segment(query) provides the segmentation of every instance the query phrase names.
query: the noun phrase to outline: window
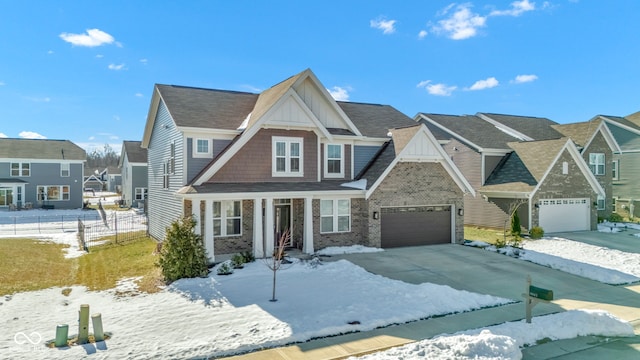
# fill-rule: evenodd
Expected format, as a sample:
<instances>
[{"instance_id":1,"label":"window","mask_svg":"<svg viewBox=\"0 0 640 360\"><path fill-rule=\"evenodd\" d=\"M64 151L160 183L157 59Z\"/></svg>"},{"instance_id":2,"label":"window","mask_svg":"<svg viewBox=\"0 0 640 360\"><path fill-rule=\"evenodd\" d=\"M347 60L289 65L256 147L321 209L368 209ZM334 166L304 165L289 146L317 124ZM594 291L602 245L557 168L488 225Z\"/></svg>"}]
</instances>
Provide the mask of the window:
<instances>
[{"instance_id":1,"label":"window","mask_svg":"<svg viewBox=\"0 0 640 360\"><path fill-rule=\"evenodd\" d=\"M591 170L594 175L604 175L605 173L605 155L602 153L590 153L589 156L589 165Z\"/></svg>"},{"instance_id":2,"label":"window","mask_svg":"<svg viewBox=\"0 0 640 360\"><path fill-rule=\"evenodd\" d=\"M147 188L135 188L135 200L145 200L147 197Z\"/></svg>"},{"instance_id":3,"label":"window","mask_svg":"<svg viewBox=\"0 0 640 360\"><path fill-rule=\"evenodd\" d=\"M70 164L68 163L61 163L60 166L60 176L63 177L69 177L70 175Z\"/></svg>"},{"instance_id":4,"label":"window","mask_svg":"<svg viewBox=\"0 0 640 360\"><path fill-rule=\"evenodd\" d=\"M343 144L325 144L325 160L324 165L325 171L325 177L344 177Z\"/></svg>"},{"instance_id":5,"label":"window","mask_svg":"<svg viewBox=\"0 0 640 360\"><path fill-rule=\"evenodd\" d=\"M11 175L12 177L16 177L20 176L25 177L30 176L30 163L11 163Z\"/></svg>"},{"instance_id":6,"label":"window","mask_svg":"<svg viewBox=\"0 0 640 360\"><path fill-rule=\"evenodd\" d=\"M236 236L241 235L241 224L242 220L241 201L213 201L213 228L214 236Z\"/></svg>"},{"instance_id":7,"label":"window","mask_svg":"<svg viewBox=\"0 0 640 360\"><path fill-rule=\"evenodd\" d=\"M211 144L210 139L195 139L193 155L195 157L211 157L212 155L212 148Z\"/></svg>"},{"instance_id":8,"label":"window","mask_svg":"<svg viewBox=\"0 0 640 360\"><path fill-rule=\"evenodd\" d=\"M338 200L320 200L320 215L321 219L320 228L320 233L325 233L346 232L350 231L350 200L346 199L340 199Z\"/></svg>"},{"instance_id":9,"label":"window","mask_svg":"<svg viewBox=\"0 0 640 360\"><path fill-rule=\"evenodd\" d=\"M605 198L600 196L598 196L597 201L597 210L604 210L605 208Z\"/></svg>"},{"instance_id":10,"label":"window","mask_svg":"<svg viewBox=\"0 0 640 360\"><path fill-rule=\"evenodd\" d=\"M272 176L303 176L303 138L274 137L272 145L273 160L272 161Z\"/></svg>"},{"instance_id":11,"label":"window","mask_svg":"<svg viewBox=\"0 0 640 360\"><path fill-rule=\"evenodd\" d=\"M175 174L175 144L173 141L170 145L170 147L169 172L171 174Z\"/></svg>"},{"instance_id":12,"label":"window","mask_svg":"<svg viewBox=\"0 0 640 360\"><path fill-rule=\"evenodd\" d=\"M165 162L164 164L163 162L163 188L168 189L169 187L169 162Z\"/></svg>"},{"instance_id":13,"label":"window","mask_svg":"<svg viewBox=\"0 0 640 360\"><path fill-rule=\"evenodd\" d=\"M612 179L614 180L618 180L619 178L619 160L617 159L612 161Z\"/></svg>"},{"instance_id":14,"label":"window","mask_svg":"<svg viewBox=\"0 0 640 360\"><path fill-rule=\"evenodd\" d=\"M65 185L61 186L55 186L49 185L47 186L37 186L37 200L42 202L47 201L68 201L70 198L70 187Z\"/></svg>"},{"instance_id":15,"label":"window","mask_svg":"<svg viewBox=\"0 0 640 360\"><path fill-rule=\"evenodd\" d=\"M568 162L566 162L566 161L562 163L562 174L567 175L569 171Z\"/></svg>"},{"instance_id":16,"label":"window","mask_svg":"<svg viewBox=\"0 0 640 360\"><path fill-rule=\"evenodd\" d=\"M617 203L617 199L618 198L614 197L612 199L612 212L615 213L617 212L616 203Z\"/></svg>"}]
</instances>

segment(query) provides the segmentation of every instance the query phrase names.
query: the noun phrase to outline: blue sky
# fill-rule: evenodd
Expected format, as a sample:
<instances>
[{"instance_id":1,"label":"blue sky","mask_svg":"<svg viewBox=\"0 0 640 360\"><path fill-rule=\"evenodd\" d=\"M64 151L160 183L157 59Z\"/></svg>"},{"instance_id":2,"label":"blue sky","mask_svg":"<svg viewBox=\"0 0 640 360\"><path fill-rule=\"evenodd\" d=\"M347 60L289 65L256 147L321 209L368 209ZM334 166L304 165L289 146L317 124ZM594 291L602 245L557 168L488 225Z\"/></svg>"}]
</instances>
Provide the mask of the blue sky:
<instances>
[{"instance_id":1,"label":"blue sky","mask_svg":"<svg viewBox=\"0 0 640 360\"><path fill-rule=\"evenodd\" d=\"M640 82L640 21L640 0L601 1L571 0L535 1L477 1L453 3L446 1L359 1L241 1L1 1L0 24L0 137L68 139L89 150L108 144L119 151L122 140L141 140L154 83L256 92L261 91L309 67L338 100L390 104L411 117L418 112L461 114L487 112L546 117L560 123L585 121L598 114L625 116L640 110L637 87Z\"/></svg>"}]
</instances>

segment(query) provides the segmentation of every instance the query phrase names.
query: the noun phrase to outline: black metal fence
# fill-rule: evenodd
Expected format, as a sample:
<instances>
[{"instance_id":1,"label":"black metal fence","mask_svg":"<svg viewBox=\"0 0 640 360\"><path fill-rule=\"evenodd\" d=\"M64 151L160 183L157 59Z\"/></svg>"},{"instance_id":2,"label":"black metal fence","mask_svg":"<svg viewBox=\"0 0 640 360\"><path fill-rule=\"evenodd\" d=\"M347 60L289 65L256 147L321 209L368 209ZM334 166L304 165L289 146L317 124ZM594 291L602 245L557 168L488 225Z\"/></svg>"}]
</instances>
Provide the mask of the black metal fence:
<instances>
[{"instance_id":1,"label":"black metal fence","mask_svg":"<svg viewBox=\"0 0 640 360\"><path fill-rule=\"evenodd\" d=\"M79 246L87 252L92 246L101 245L107 243L123 243L139 239L148 236L148 228L146 215L142 213L138 213L115 211L93 220L77 219L77 227Z\"/></svg>"},{"instance_id":2,"label":"black metal fence","mask_svg":"<svg viewBox=\"0 0 640 360\"><path fill-rule=\"evenodd\" d=\"M75 232L77 229L77 221L80 219L85 222L100 220L100 216L98 212L94 211L86 211L79 215L77 214L52 214L50 215L43 211L36 215L29 214L36 211L20 211L14 213L17 215L7 216L0 216L0 235L8 235L51 234L67 232Z\"/></svg>"}]
</instances>

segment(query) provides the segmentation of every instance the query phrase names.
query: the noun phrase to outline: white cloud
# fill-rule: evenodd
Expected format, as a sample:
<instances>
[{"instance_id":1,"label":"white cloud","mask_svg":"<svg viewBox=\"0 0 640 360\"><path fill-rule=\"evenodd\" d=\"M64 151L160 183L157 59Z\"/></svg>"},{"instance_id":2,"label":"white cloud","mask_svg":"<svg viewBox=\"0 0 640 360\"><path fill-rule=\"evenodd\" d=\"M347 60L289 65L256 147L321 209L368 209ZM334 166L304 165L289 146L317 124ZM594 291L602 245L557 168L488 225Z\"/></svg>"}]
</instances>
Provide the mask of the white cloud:
<instances>
[{"instance_id":1,"label":"white cloud","mask_svg":"<svg viewBox=\"0 0 640 360\"><path fill-rule=\"evenodd\" d=\"M523 83L532 82L538 79L538 76L533 74L530 74L526 75L517 75L515 79L511 82L518 83Z\"/></svg>"},{"instance_id":2,"label":"white cloud","mask_svg":"<svg viewBox=\"0 0 640 360\"><path fill-rule=\"evenodd\" d=\"M350 88L344 88L337 86L335 86L331 89L327 89L327 90L333 98L337 101L348 101L349 99L349 95L348 90L349 92Z\"/></svg>"},{"instance_id":3,"label":"white cloud","mask_svg":"<svg viewBox=\"0 0 640 360\"><path fill-rule=\"evenodd\" d=\"M455 40L460 40L470 38L476 36L478 29L485 26L486 21L486 17L481 16L471 11L472 4L468 3L455 6L455 12L445 19L438 21L438 25L434 26L433 30L438 33L443 33L448 37ZM453 7L450 5L441 12L442 16L449 14L449 12Z\"/></svg>"},{"instance_id":4,"label":"white cloud","mask_svg":"<svg viewBox=\"0 0 640 360\"><path fill-rule=\"evenodd\" d=\"M137 93L133 96L139 97L143 97L145 96L141 93Z\"/></svg>"},{"instance_id":5,"label":"white cloud","mask_svg":"<svg viewBox=\"0 0 640 360\"><path fill-rule=\"evenodd\" d=\"M383 18L379 18L378 20L370 20L370 27L375 28L383 31L383 34L391 34L395 32L395 26L396 20L387 20Z\"/></svg>"},{"instance_id":6,"label":"white cloud","mask_svg":"<svg viewBox=\"0 0 640 360\"><path fill-rule=\"evenodd\" d=\"M51 98L47 97L40 98L32 97L26 97L27 100L34 102L50 102L51 100Z\"/></svg>"},{"instance_id":7,"label":"white cloud","mask_svg":"<svg viewBox=\"0 0 640 360\"><path fill-rule=\"evenodd\" d=\"M418 38L421 39L425 38L428 34L429 33L425 30L421 30L418 35Z\"/></svg>"},{"instance_id":8,"label":"white cloud","mask_svg":"<svg viewBox=\"0 0 640 360\"><path fill-rule=\"evenodd\" d=\"M19 133L19 137L21 138L30 139L46 139L46 137L38 133L29 131L23 131Z\"/></svg>"},{"instance_id":9,"label":"white cloud","mask_svg":"<svg viewBox=\"0 0 640 360\"><path fill-rule=\"evenodd\" d=\"M139 60L140 62L141 63L146 65L148 63L148 59L144 58Z\"/></svg>"},{"instance_id":10,"label":"white cloud","mask_svg":"<svg viewBox=\"0 0 640 360\"><path fill-rule=\"evenodd\" d=\"M113 36L105 32L98 29L89 29L83 34L63 33L59 35L61 39L72 44L72 45L79 46L92 47L101 46L107 44L111 44L115 42L115 40Z\"/></svg>"},{"instance_id":11,"label":"white cloud","mask_svg":"<svg viewBox=\"0 0 640 360\"><path fill-rule=\"evenodd\" d=\"M53 50L52 50L50 50L46 53L50 55L55 53L54 52Z\"/></svg>"},{"instance_id":12,"label":"white cloud","mask_svg":"<svg viewBox=\"0 0 640 360\"><path fill-rule=\"evenodd\" d=\"M476 81L470 88L466 89L472 91L478 90L482 90L491 88L495 87L499 85L499 81L494 77L490 77L484 80L480 80Z\"/></svg>"},{"instance_id":13,"label":"white cloud","mask_svg":"<svg viewBox=\"0 0 640 360\"><path fill-rule=\"evenodd\" d=\"M98 54L97 53L96 58L104 58L104 55L102 54Z\"/></svg>"},{"instance_id":14,"label":"white cloud","mask_svg":"<svg viewBox=\"0 0 640 360\"><path fill-rule=\"evenodd\" d=\"M449 86L443 83L433 84L431 80L422 81L416 85L420 88L425 88L429 94L439 96L450 96L453 91L457 89L457 86Z\"/></svg>"},{"instance_id":15,"label":"white cloud","mask_svg":"<svg viewBox=\"0 0 640 360\"><path fill-rule=\"evenodd\" d=\"M0 138L8 138L8 136L6 134L2 133L0 133Z\"/></svg>"},{"instance_id":16,"label":"white cloud","mask_svg":"<svg viewBox=\"0 0 640 360\"><path fill-rule=\"evenodd\" d=\"M95 140L95 136L91 136L87 139L91 141Z\"/></svg>"},{"instance_id":17,"label":"white cloud","mask_svg":"<svg viewBox=\"0 0 640 360\"><path fill-rule=\"evenodd\" d=\"M7 84L3 81L0 81L0 86L3 86Z\"/></svg>"},{"instance_id":18,"label":"white cloud","mask_svg":"<svg viewBox=\"0 0 640 360\"><path fill-rule=\"evenodd\" d=\"M507 10L495 10L488 15L493 16L520 16L522 13L535 10L535 3L530 3L529 0L521 0L519 1L515 1L511 3L511 8Z\"/></svg>"},{"instance_id":19,"label":"white cloud","mask_svg":"<svg viewBox=\"0 0 640 360\"><path fill-rule=\"evenodd\" d=\"M126 70L125 64L117 64L119 65L113 64L109 64L108 67L108 69L117 71L122 70Z\"/></svg>"}]
</instances>

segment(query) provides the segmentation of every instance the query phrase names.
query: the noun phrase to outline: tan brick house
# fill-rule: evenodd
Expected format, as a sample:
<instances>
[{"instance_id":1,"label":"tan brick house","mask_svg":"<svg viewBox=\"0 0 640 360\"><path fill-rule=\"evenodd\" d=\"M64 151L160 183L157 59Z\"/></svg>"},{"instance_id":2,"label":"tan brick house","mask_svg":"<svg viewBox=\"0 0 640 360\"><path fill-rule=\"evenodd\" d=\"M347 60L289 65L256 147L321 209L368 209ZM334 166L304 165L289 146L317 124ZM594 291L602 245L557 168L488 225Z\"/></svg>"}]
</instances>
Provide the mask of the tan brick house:
<instances>
[{"instance_id":1,"label":"tan brick house","mask_svg":"<svg viewBox=\"0 0 640 360\"><path fill-rule=\"evenodd\" d=\"M163 239L166 227L181 215L193 216L198 224L196 231L202 234L210 260L215 261L215 255L248 251L260 258L271 253L280 234L287 230L291 232L291 245L309 253L328 246L360 245L383 247L461 242L463 238L464 194L474 195L474 190L425 126L419 125L392 107L385 105L335 101L310 69L308 69L258 94L231 91L162 85L155 86L141 147L148 149L148 199L149 231L154 238Z\"/></svg>"}]
</instances>

